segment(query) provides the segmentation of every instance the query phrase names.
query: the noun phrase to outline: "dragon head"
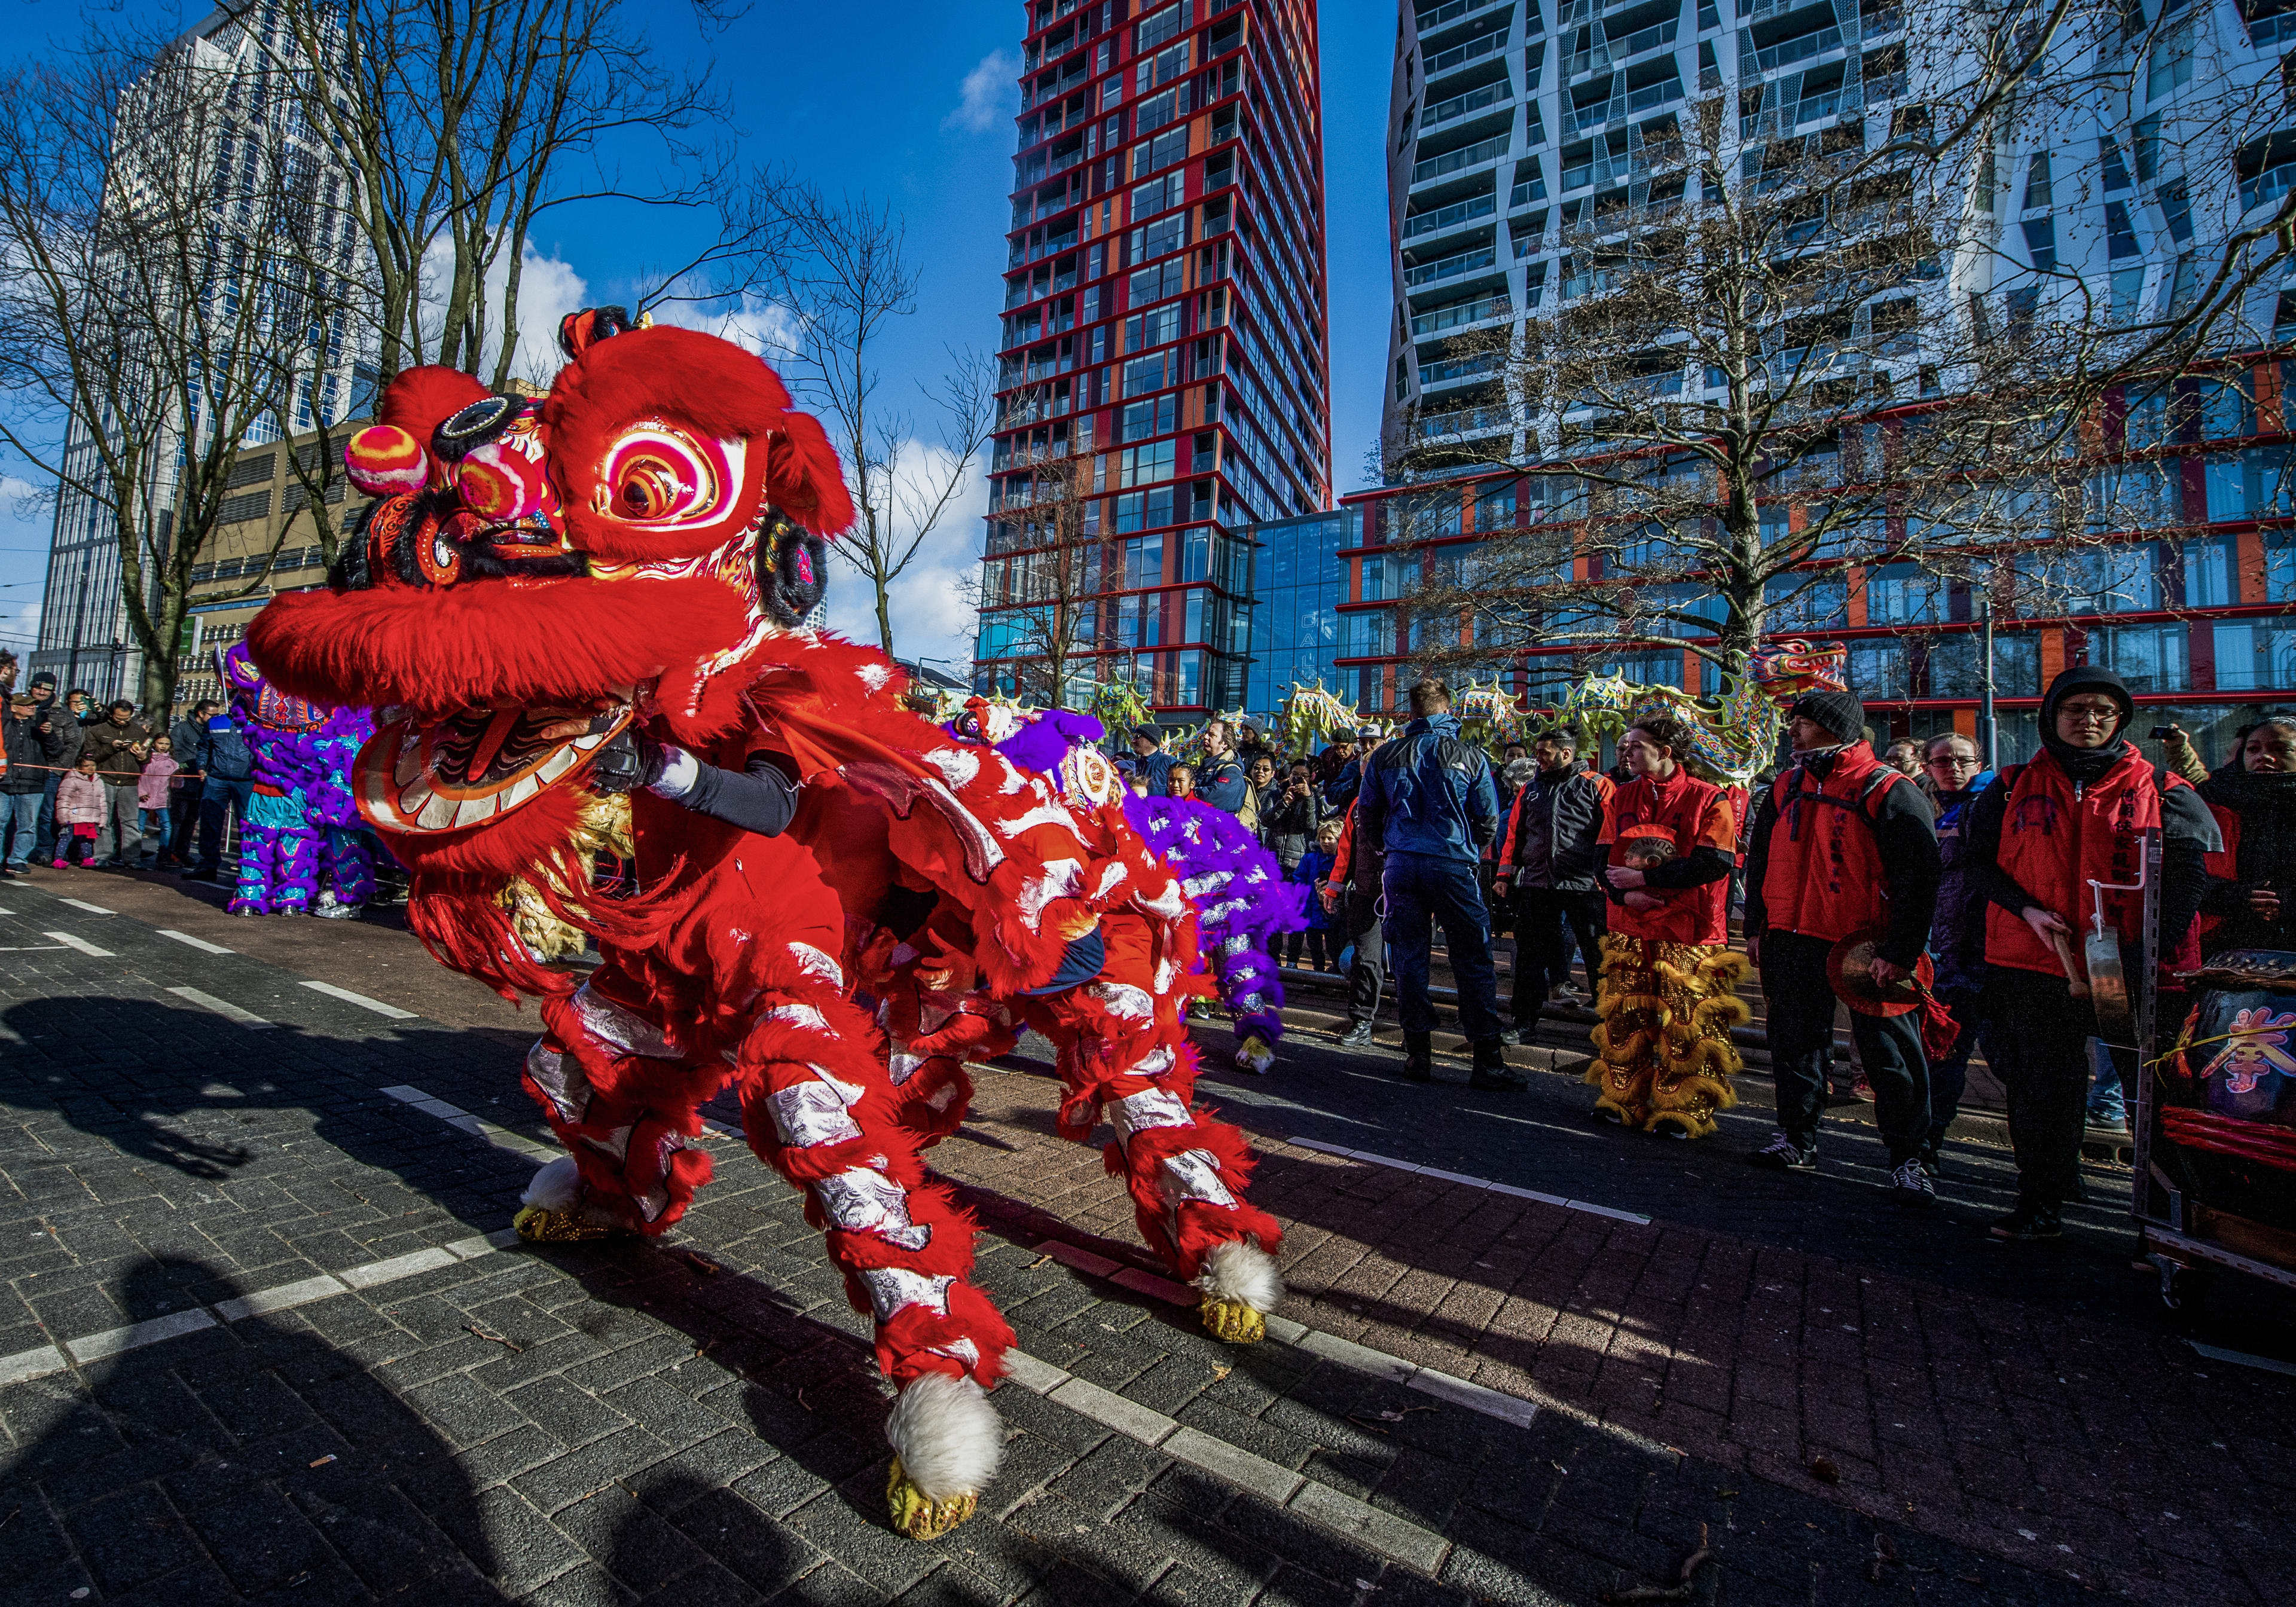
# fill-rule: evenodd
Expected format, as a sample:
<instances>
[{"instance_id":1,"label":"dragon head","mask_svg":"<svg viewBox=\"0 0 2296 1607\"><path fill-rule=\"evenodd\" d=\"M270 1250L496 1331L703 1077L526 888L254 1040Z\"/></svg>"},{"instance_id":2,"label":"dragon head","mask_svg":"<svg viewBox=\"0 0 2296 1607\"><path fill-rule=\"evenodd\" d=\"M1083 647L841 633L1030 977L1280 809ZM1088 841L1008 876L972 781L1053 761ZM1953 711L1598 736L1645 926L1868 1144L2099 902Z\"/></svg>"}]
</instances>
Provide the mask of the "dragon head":
<instances>
[{"instance_id":1,"label":"dragon head","mask_svg":"<svg viewBox=\"0 0 2296 1607\"><path fill-rule=\"evenodd\" d=\"M658 721L681 740L701 741L739 723L742 693L768 661L774 638L796 630L824 594L827 537L853 517L834 449L763 361L729 342L689 330L633 326L619 307L575 313L559 331L567 362L545 396L493 393L470 375L434 365L401 373L382 395L375 423L354 435L344 454L349 480L379 499L342 549L326 590L277 597L249 629L255 661L281 688L315 701L385 709L384 742L362 760L361 799L378 824L409 832L458 831L507 812L572 772L633 717Z\"/></svg>"}]
</instances>

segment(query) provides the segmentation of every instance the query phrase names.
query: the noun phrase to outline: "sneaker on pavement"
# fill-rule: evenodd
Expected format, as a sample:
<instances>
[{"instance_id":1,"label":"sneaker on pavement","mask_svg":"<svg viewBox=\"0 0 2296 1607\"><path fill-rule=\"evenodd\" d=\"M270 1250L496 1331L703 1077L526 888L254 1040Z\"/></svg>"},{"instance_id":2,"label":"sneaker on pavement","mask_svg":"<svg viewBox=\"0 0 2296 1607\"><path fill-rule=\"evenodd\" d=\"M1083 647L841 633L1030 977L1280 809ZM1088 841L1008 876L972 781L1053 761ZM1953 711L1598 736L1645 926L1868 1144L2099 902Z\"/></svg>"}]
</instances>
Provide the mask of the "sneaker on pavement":
<instances>
[{"instance_id":1,"label":"sneaker on pavement","mask_svg":"<svg viewBox=\"0 0 2296 1607\"><path fill-rule=\"evenodd\" d=\"M1498 1037L1498 1042L1505 1045L1515 1046L1523 1044L1525 1035L1522 1029L1512 1027L1502 1030Z\"/></svg>"},{"instance_id":2,"label":"sneaker on pavement","mask_svg":"<svg viewBox=\"0 0 2296 1607\"><path fill-rule=\"evenodd\" d=\"M1856 1100L1863 1103L1871 1103L1875 1102L1875 1095L1870 1082L1866 1077L1860 1075L1856 1080L1850 1091Z\"/></svg>"},{"instance_id":3,"label":"sneaker on pavement","mask_svg":"<svg viewBox=\"0 0 2296 1607\"><path fill-rule=\"evenodd\" d=\"M1582 1002L1584 996L1575 985L1566 982L1555 986L1551 991L1551 997L1559 1002L1569 1004L1577 1004Z\"/></svg>"},{"instance_id":4,"label":"sneaker on pavement","mask_svg":"<svg viewBox=\"0 0 2296 1607\"><path fill-rule=\"evenodd\" d=\"M1779 1170L1816 1169L1817 1159L1814 1146L1806 1147L1798 1144L1782 1131L1777 1131L1768 1144L1748 1157L1749 1163L1764 1168Z\"/></svg>"},{"instance_id":5,"label":"sneaker on pavement","mask_svg":"<svg viewBox=\"0 0 2296 1607\"><path fill-rule=\"evenodd\" d=\"M1989 1237L2001 1242L2026 1242L2061 1238L2062 1229L2058 1209L2031 1201L2021 1201L2013 1212L1995 1221L1988 1228Z\"/></svg>"},{"instance_id":6,"label":"sneaker on pavement","mask_svg":"<svg viewBox=\"0 0 2296 1607\"><path fill-rule=\"evenodd\" d=\"M1937 1198L1934 1183L1919 1157L1915 1157L1899 1163L1891 1173L1892 1195L1898 1204L1906 1206L1924 1207L1934 1205Z\"/></svg>"},{"instance_id":7,"label":"sneaker on pavement","mask_svg":"<svg viewBox=\"0 0 2296 1607\"><path fill-rule=\"evenodd\" d=\"M1357 1048L1368 1047L1373 1045L1373 1028L1369 1022L1350 1025L1336 1040L1339 1045Z\"/></svg>"}]
</instances>

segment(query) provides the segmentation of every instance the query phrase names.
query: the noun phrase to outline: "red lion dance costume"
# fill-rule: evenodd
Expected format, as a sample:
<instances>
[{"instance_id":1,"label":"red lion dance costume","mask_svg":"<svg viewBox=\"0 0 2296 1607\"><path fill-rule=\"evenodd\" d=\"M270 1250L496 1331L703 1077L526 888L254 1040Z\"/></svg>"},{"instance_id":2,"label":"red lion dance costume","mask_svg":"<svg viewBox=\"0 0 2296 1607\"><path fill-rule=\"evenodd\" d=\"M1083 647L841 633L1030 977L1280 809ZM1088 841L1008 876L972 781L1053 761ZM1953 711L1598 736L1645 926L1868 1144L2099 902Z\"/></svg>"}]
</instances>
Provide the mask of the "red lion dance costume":
<instances>
[{"instance_id":1,"label":"red lion dance costume","mask_svg":"<svg viewBox=\"0 0 2296 1607\"><path fill-rule=\"evenodd\" d=\"M712 1174L697 1108L729 1085L738 1091L750 1147L806 1195L857 1308L874 1316L878 1362L900 1391L888 1423L896 1526L928 1538L967 1517L994 1471L1003 1432L987 1400L1013 1335L989 1300L969 1283L974 1224L924 1168L920 1152L961 1121L971 1088L962 1068L1033 1027L1057 1045L1064 1135L1082 1141L1104 1114L1147 1241L1201 1292L1206 1325L1224 1339L1257 1340L1279 1294L1274 1219L1242 1201L1250 1156L1238 1131L1191 1112L1195 1060L1182 1023L1198 946L1194 918L1176 881L1112 806L1074 797L900 709L898 673L878 653L799 628L822 594L828 536L852 515L832 448L764 363L730 343L685 330L640 327L610 307L565 320L567 363L545 398L494 396L465 373L432 367L401 373L346 454L352 481L382 498L324 591L281 596L251 626L249 643L266 675L297 695L381 711L354 773L362 810L413 874L412 924L441 961L504 993L538 996L545 1033L528 1056L525 1083L570 1153L537 1174L518 1226L531 1239L664 1233ZM642 897L618 902L590 887L586 852L607 830L603 756L640 736L736 773L762 758L803 783L780 835L742 829L641 788L628 798ZM594 938L604 961L586 984L544 968L512 931L510 894L522 890Z\"/></svg>"}]
</instances>

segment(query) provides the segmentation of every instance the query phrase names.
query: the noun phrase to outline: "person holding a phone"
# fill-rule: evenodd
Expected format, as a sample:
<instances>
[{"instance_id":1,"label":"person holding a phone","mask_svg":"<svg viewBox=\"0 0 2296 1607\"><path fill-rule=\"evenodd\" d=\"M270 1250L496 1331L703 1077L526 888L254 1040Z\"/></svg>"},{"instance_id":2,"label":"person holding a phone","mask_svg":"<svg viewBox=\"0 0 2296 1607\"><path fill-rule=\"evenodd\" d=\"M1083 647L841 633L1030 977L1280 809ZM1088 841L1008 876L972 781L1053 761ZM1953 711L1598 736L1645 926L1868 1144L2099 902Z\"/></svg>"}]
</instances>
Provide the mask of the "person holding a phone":
<instances>
[{"instance_id":1,"label":"person holding a phone","mask_svg":"<svg viewBox=\"0 0 2296 1607\"><path fill-rule=\"evenodd\" d=\"M2144 834L2157 830L2162 838L2162 871L2158 894L2162 955L2172 954L2191 927L2207 878L2205 855L2221 847L2219 832L2199 793L2182 776L2147 762L2124 734L2135 714L2134 700L2119 676L2101 665L2068 668L2049 686L2040 710L2041 750L2029 763L2006 767L1970 809L1966 853L1987 903L1985 956L1990 969L1985 1006L1994 1026L2019 1178L2019 1203L1988 1230L1997 1240L2020 1242L2059 1238L2062 1201L2075 1194L2091 1064L2087 1044L2100 1034L2079 951L2093 911L2090 881L2132 890L2144 866ZM2125 973L2133 986L2150 986L2154 956L2144 953L2141 890L2103 893L2106 925L2118 936ZM2127 1080L2135 1071L2134 1046L2112 1045Z\"/></svg>"},{"instance_id":2,"label":"person holding a phone","mask_svg":"<svg viewBox=\"0 0 2296 1607\"><path fill-rule=\"evenodd\" d=\"M2201 900L2201 948L2204 958L2237 948L2296 950L2296 714L2275 712L2238 731L2234 756L2198 788L2219 826L2225 847L2208 857L2209 882Z\"/></svg>"}]
</instances>

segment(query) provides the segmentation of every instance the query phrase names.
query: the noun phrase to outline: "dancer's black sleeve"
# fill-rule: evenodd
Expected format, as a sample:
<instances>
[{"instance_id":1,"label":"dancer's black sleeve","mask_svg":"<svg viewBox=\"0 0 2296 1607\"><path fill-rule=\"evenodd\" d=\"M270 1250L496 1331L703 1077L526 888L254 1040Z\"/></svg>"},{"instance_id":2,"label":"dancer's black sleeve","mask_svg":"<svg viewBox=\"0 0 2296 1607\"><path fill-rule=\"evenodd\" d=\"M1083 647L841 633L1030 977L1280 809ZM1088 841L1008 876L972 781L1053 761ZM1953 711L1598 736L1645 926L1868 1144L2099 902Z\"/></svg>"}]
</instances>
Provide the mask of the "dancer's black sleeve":
<instances>
[{"instance_id":1,"label":"dancer's black sleeve","mask_svg":"<svg viewBox=\"0 0 2296 1607\"><path fill-rule=\"evenodd\" d=\"M759 835L775 836L786 830L794 815L800 787L793 766L785 757L767 752L753 753L741 772L694 761L697 775L690 787L673 800L687 808Z\"/></svg>"}]
</instances>

